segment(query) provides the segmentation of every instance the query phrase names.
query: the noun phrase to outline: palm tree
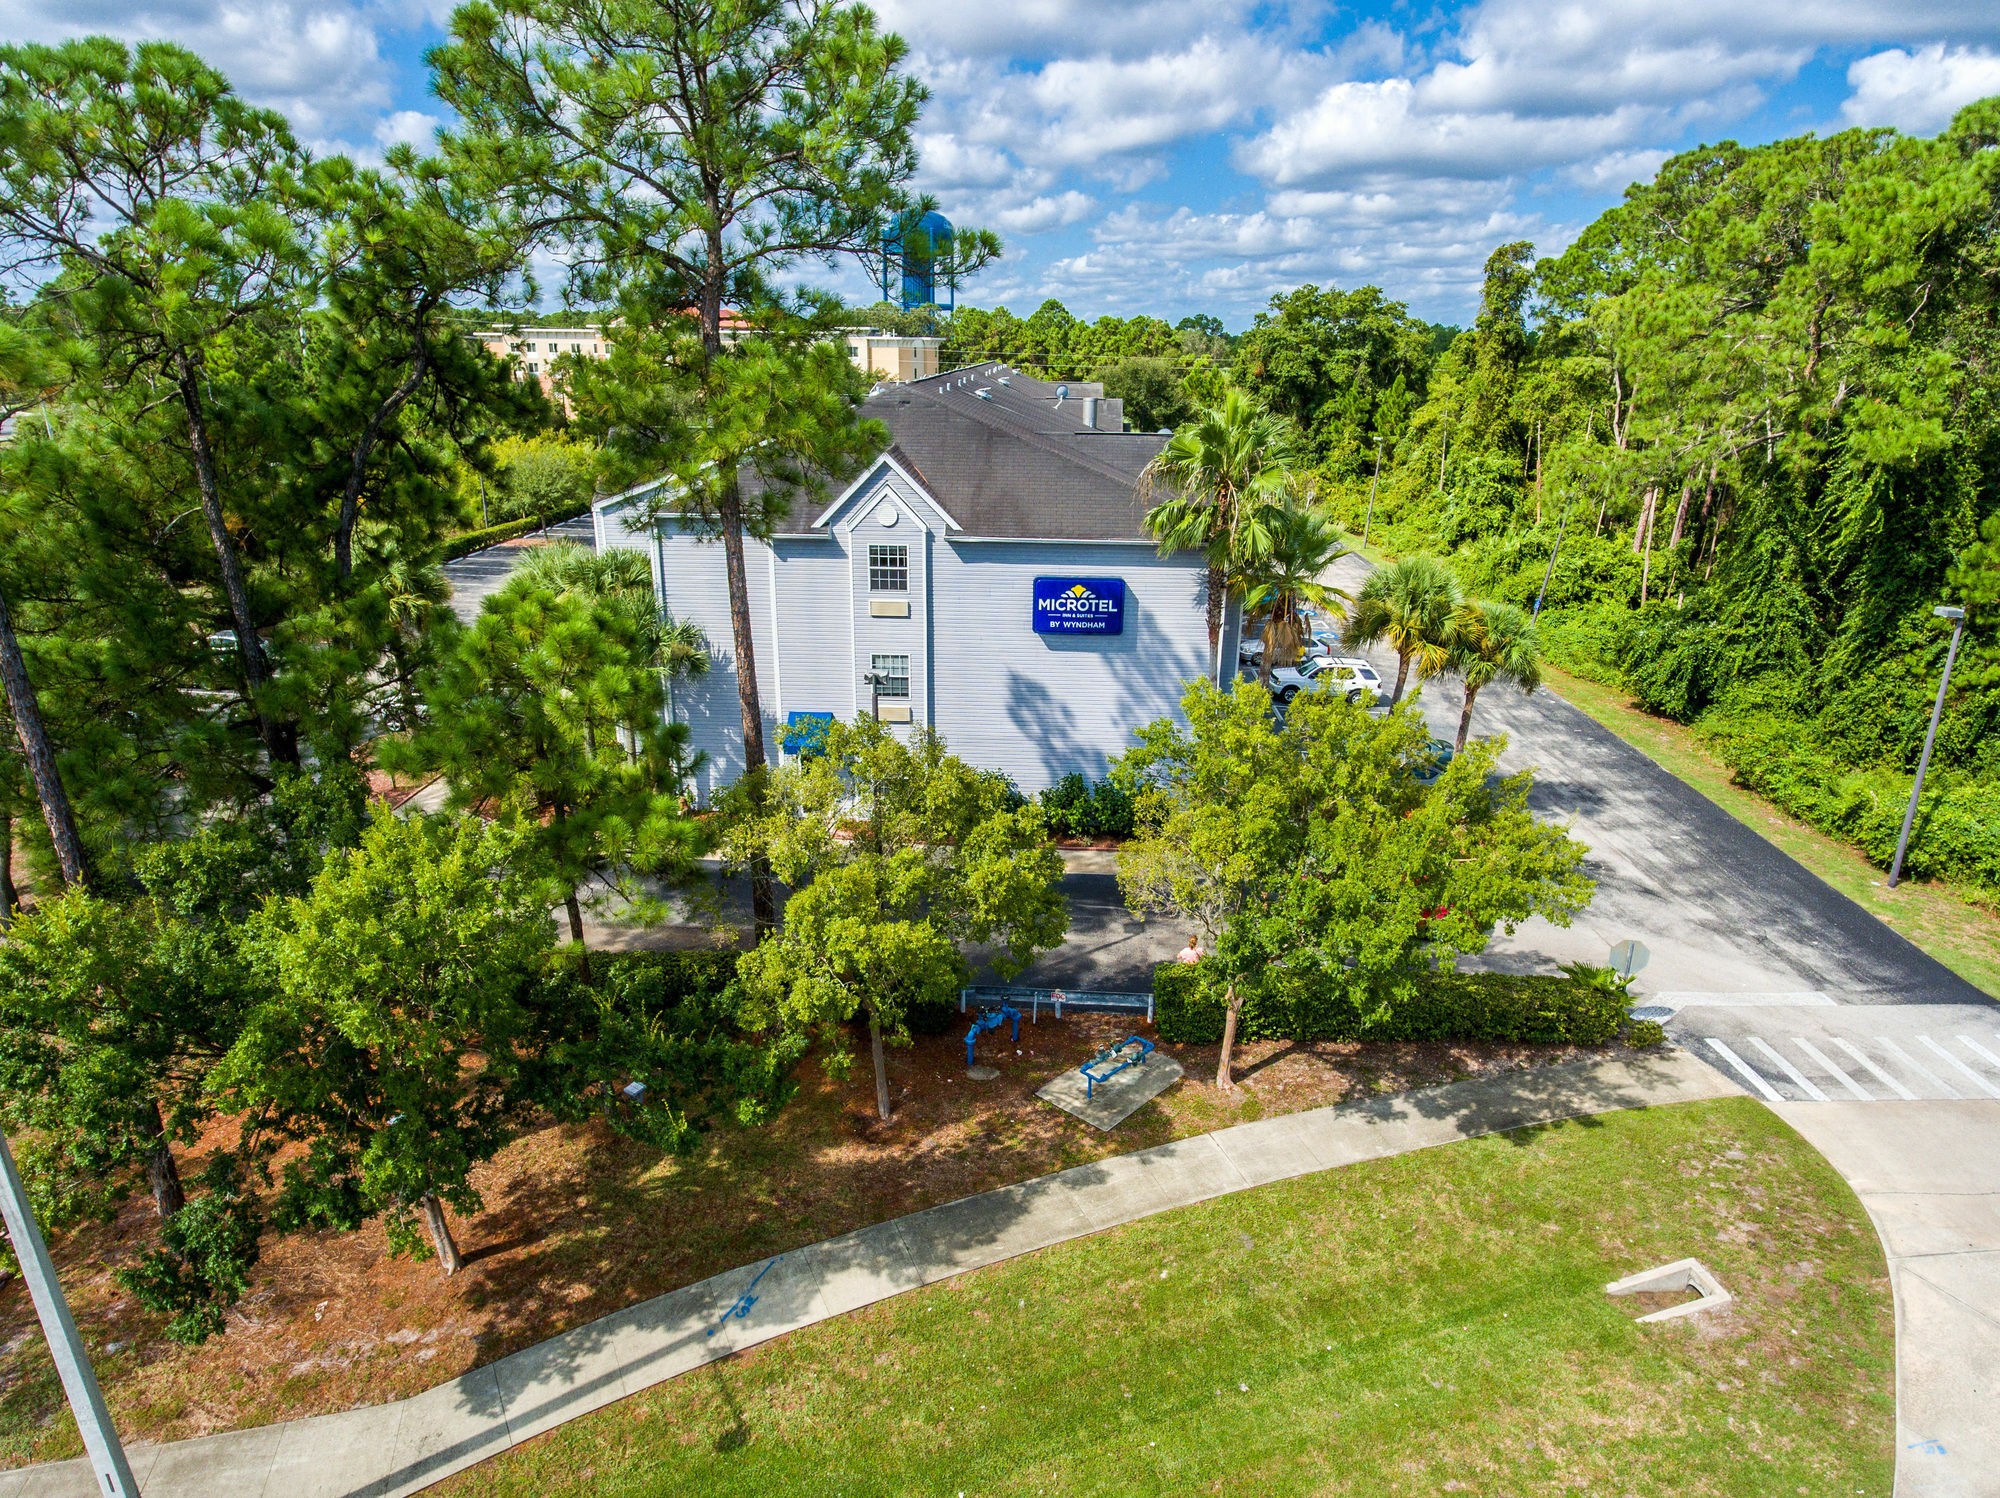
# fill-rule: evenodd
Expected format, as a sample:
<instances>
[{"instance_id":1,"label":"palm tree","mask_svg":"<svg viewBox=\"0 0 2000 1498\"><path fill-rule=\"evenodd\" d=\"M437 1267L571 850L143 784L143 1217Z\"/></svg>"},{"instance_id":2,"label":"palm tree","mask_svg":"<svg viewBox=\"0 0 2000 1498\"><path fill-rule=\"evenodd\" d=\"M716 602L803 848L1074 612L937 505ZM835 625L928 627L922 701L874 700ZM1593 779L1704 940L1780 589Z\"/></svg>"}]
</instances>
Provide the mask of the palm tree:
<instances>
[{"instance_id":1,"label":"palm tree","mask_svg":"<svg viewBox=\"0 0 2000 1498\"><path fill-rule=\"evenodd\" d=\"M1327 567L1348 553L1333 527L1320 515L1305 509L1286 509L1268 519L1272 543L1268 555L1241 574L1245 613L1268 607L1259 670L1261 684L1268 690L1272 668L1296 661L1311 636L1304 611L1311 605L1345 620L1349 594L1320 581Z\"/></svg>"},{"instance_id":2,"label":"palm tree","mask_svg":"<svg viewBox=\"0 0 2000 1498\"><path fill-rule=\"evenodd\" d=\"M1164 555L1177 550L1200 550L1208 560L1207 619L1212 661L1219 649L1225 596L1231 574L1268 556L1271 543L1269 524L1280 511L1292 483L1291 468L1295 444L1292 426L1241 391L1230 389L1221 406L1208 410L1195 422L1179 429L1142 475L1142 492L1170 491L1147 511L1145 522Z\"/></svg>"},{"instance_id":3,"label":"palm tree","mask_svg":"<svg viewBox=\"0 0 2000 1498\"><path fill-rule=\"evenodd\" d=\"M533 548L517 567L516 575L528 577L555 594L580 593L596 599L631 624L651 664L661 672L671 710L673 683L703 677L710 665L706 636L693 621L671 619L659 608L654 592L650 564L643 552L614 549L600 554L582 544L564 541Z\"/></svg>"},{"instance_id":4,"label":"palm tree","mask_svg":"<svg viewBox=\"0 0 2000 1498\"><path fill-rule=\"evenodd\" d=\"M1386 640L1398 653L1399 665L1391 707L1401 701L1413 659L1424 676L1436 675L1446 667L1464 597L1456 580L1440 559L1419 553L1376 570L1364 584L1345 632L1349 646L1367 645Z\"/></svg>"},{"instance_id":5,"label":"palm tree","mask_svg":"<svg viewBox=\"0 0 2000 1498\"><path fill-rule=\"evenodd\" d=\"M1524 610L1504 602L1474 601L1461 610L1446 670L1460 676L1464 683L1464 702L1455 748L1462 753L1467 741L1475 699L1482 688L1495 680L1510 680L1525 693L1535 692L1541 681L1541 660L1535 626Z\"/></svg>"}]
</instances>

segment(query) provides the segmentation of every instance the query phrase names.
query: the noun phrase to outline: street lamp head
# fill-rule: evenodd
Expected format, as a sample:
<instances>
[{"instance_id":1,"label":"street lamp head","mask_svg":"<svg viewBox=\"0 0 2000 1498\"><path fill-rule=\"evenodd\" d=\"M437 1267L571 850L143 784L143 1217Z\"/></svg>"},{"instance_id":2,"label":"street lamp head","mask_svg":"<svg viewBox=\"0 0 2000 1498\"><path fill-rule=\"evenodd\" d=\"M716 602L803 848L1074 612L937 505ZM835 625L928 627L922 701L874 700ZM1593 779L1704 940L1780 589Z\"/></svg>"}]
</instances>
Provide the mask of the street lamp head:
<instances>
[{"instance_id":1,"label":"street lamp head","mask_svg":"<svg viewBox=\"0 0 2000 1498\"><path fill-rule=\"evenodd\" d=\"M1945 605L1934 607L1933 614L1941 619L1954 621L1961 620L1965 617L1964 607Z\"/></svg>"}]
</instances>

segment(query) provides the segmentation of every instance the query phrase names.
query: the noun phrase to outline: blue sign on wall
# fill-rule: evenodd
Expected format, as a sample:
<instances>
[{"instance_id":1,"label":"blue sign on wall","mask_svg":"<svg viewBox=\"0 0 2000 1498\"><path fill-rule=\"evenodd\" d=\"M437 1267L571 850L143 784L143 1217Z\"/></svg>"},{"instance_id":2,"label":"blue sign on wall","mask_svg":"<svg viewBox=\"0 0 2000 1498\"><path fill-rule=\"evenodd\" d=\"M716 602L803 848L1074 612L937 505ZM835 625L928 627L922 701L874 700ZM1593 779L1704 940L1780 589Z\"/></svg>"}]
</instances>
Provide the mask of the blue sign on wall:
<instances>
[{"instance_id":1,"label":"blue sign on wall","mask_svg":"<svg viewBox=\"0 0 2000 1498\"><path fill-rule=\"evenodd\" d=\"M827 732L835 720L835 715L829 712L793 711L788 714L787 724L781 735L781 746L783 750L803 758L813 758L824 752Z\"/></svg>"},{"instance_id":2,"label":"blue sign on wall","mask_svg":"<svg viewBox=\"0 0 2000 1498\"><path fill-rule=\"evenodd\" d=\"M1034 579L1033 626L1036 633L1077 633L1122 635L1125 595L1125 582L1118 578L1047 577Z\"/></svg>"}]
</instances>

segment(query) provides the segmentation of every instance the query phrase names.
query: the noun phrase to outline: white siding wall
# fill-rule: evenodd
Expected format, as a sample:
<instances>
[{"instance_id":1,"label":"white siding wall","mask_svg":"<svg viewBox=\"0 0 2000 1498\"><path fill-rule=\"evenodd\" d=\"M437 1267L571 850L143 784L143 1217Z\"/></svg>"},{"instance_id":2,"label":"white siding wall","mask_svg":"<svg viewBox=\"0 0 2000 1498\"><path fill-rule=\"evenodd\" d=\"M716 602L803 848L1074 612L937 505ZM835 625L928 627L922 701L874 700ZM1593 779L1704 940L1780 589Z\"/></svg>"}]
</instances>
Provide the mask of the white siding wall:
<instances>
[{"instance_id":1,"label":"white siding wall","mask_svg":"<svg viewBox=\"0 0 2000 1498\"><path fill-rule=\"evenodd\" d=\"M783 724L791 711L829 712L848 720L870 705L862 675L874 653L910 656L912 720L935 725L955 752L976 765L1005 771L1029 794L1073 771L1097 778L1144 723L1175 714L1186 684L1210 671L1201 565L1186 556L1162 560L1150 545L953 540L940 514L884 467L840 514L825 537L747 544L746 560L767 752L776 759ZM689 726L692 746L708 756L695 788L704 800L742 772L741 728L722 548L668 524L656 539L627 527L614 501L596 514L599 546L648 551L668 614L696 622L708 636L712 665L702 681L675 686L674 716ZM1120 636L1037 635L1032 628L1033 579L1041 576L1120 577L1126 584L1125 625ZM866 555L870 544L908 546L910 618L871 617ZM1225 620L1223 658L1233 663L1239 622L1233 606ZM885 502L898 512L894 526L881 523Z\"/></svg>"}]
</instances>

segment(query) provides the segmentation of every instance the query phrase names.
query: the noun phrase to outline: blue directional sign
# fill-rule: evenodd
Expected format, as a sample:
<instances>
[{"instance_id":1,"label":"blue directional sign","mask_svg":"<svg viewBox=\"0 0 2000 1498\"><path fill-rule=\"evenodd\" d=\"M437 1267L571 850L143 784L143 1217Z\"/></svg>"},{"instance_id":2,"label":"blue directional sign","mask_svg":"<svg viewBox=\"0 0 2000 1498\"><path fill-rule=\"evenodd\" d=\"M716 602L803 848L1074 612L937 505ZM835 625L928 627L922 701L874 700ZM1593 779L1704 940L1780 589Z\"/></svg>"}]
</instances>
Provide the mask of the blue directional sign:
<instances>
[{"instance_id":1,"label":"blue directional sign","mask_svg":"<svg viewBox=\"0 0 2000 1498\"><path fill-rule=\"evenodd\" d=\"M1122 635L1126 584L1119 578L1044 577L1034 579L1033 626L1036 633Z\"/></svg>"}]
</instances>

